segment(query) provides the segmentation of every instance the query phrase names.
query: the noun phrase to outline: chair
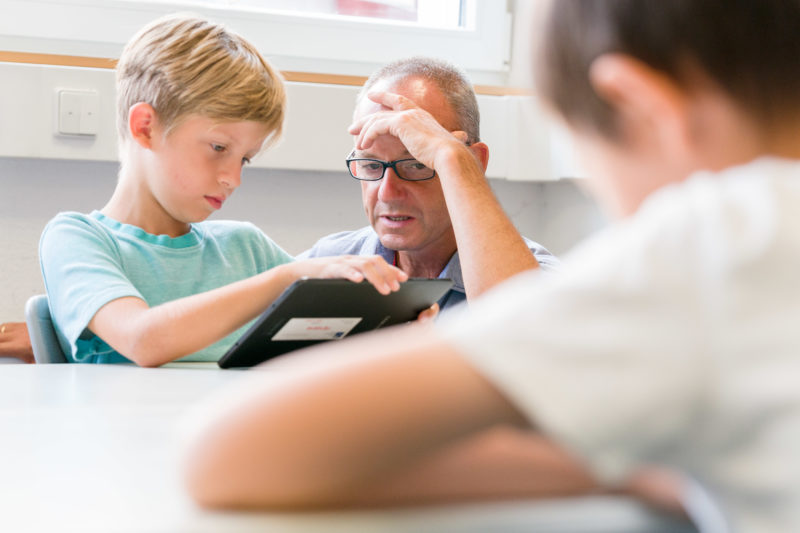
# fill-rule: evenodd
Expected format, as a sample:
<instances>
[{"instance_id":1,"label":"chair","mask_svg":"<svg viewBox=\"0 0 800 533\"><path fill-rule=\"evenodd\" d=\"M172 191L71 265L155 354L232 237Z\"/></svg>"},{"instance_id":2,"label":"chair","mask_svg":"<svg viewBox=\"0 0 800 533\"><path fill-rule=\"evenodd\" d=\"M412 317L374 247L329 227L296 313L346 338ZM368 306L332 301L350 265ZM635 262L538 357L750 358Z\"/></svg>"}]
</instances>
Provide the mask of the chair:
<instances>
[{"instance_id":1,"label":"chair","mask_svg":"<svg viewBox=\"0 0 800 533\"><path fill-rule=\"evenodd\" d=\"M46 295L35 295L28 299L25 308L25 316L33 351L36 364L68 363L59 343L50 313L48 300Z\"/></svg>"}]
</instances>

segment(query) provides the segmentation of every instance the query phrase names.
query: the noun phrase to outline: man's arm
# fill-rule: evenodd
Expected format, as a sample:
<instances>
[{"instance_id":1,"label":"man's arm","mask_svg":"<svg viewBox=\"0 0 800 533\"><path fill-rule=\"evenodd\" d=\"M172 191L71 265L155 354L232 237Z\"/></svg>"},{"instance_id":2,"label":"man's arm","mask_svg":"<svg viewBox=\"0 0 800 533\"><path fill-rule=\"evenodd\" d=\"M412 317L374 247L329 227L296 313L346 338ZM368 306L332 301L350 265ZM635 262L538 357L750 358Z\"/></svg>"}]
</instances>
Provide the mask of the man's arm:
<instances>
[{"instance_id":1,"label":"man's arm","mask_svg":"<svg viewBox=\"0 0 800 533\"><path fill-rule=\"evenodd\" d=\"M366 116L353 124L349 131L356 136L356 148L360 150L369 148L378 136L389 135L397 137L417 160L436 170L440 178L457 243L467 297L474 298L498 283L520 272L538 267L538 263L529 248L504 211L494 195L484 174L488 158L488 147L483 143L465 146L463 132L448 133L430 114L416 106L411 100L396 94L379 92L368 94L370 99L390 109Z\"/></svg>"},{"instance_id":2,"label":"man's arm","mask_svg":"<svg viewBox=\"0 0 800 533\"><path fill-rule=\"evenodd\" d=\"M253 372L244 385L238 385L226 399L215 398L209 408L217 412L211 417L203 410L204 428L195 435L188 456L187 478L190 492L199 503L211 507L255 507L288 508L348 505L366 501L372 489L385 484L439 450L497 424L527 427L525 420L497 390L459 356L456 351L424 326L409 326L392 331L366 335L341 343L332 343L266 364L263 372Z\"/></svg>"},{"instance_id":3,"label":"man's arm","mask_svg":"<svg viewBox=\"0 0 800 533\"><path fill-rule=\"evenodd\" d=\"M473 152L460 144L451 144L440 150L433 166L439 174L456 238L467 298L472 299L501 282L523 271L538 268L538 262L494 195L479 163Z\"/></svg>"}]
</instances>

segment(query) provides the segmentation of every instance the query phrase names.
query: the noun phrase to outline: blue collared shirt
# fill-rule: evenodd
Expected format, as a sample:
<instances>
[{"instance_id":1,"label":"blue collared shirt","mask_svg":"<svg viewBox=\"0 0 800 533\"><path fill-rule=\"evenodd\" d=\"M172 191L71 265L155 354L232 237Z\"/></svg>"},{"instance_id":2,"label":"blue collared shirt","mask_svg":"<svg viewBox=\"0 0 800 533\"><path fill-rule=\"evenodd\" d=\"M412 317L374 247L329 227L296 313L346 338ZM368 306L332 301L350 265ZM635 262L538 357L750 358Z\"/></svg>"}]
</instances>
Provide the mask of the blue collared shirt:
<instances>
[{"instance_id":1,"label":"blue collared shirt","mask_svg":"<svg viewBox=\"0 0 800 533\"><path fill-rule=\"evenodd\" d=\"M383 246L378 236L370 225L358 230L335 233L322 238L310 249L299 255L296 259L345 255L381 255L390 265L394 263L395 251ZM458 251L456 251L450 259L438 277L452 279L453 287L438 301L441 311L453 307L466 301L466 295ZM525 238L525 242L533 253L543 271L552 271L558 268L559 260L541 245Z\"/></svg>"}]
</instances>

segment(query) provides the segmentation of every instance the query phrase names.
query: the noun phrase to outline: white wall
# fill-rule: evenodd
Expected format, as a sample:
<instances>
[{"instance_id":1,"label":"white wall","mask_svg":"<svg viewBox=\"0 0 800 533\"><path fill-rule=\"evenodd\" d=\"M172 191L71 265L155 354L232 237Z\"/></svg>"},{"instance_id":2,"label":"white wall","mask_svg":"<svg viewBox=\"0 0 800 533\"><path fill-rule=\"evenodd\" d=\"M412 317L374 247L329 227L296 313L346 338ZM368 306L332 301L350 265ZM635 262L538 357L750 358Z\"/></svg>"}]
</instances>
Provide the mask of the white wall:
<instances>
[{"instance_id":1,"label":"white wall","mask_svg":"<svg viewBox=\"0 0 800 533\"><path fill-rule=\"evenodd\" d=\"M0 141L0 157L34 157L104 161L117 160L114 71L107 69L0 63ZM254 160L255 167L291 169L314 171L338 171L353 142L346 129L350 122L358 87L289 82L287 86L288 107L285 132L279 145ZM481 114L481 137L492 147L492 156L487 173L490 177L530 180L553 180L564 174L560 147L552 145L551 127L549 121L531 102L529 97L516 95L498 96L478 95ZM96 136L58 135L58 91L62 89L92 91L98 95L99 130Z\"/></svg>"},{"instance_id":2,"label":"white wall","mask_svg":"<svg viewBox=\"0 0 800 533\"><path fill-rule=\"evenodd\" d=\"M38 238L46 222L60 210L89 211L103 206L114 188L117 163L68 160L0 157L0 307L0 321L22 320L24 303L29 296L43 292L37 253ZM366 223L361 204L358 184L343 172L313 172L286 170L247 169L241 187L226 204L221 215L227 218L251 220L291 253L298 253L311 245L320 237L335 231L358 228ZM560 255L579 239L604 223L591 202L569 181L539 183L491 180L493 188L520 231Z\"/></svg>"}]
</instances>

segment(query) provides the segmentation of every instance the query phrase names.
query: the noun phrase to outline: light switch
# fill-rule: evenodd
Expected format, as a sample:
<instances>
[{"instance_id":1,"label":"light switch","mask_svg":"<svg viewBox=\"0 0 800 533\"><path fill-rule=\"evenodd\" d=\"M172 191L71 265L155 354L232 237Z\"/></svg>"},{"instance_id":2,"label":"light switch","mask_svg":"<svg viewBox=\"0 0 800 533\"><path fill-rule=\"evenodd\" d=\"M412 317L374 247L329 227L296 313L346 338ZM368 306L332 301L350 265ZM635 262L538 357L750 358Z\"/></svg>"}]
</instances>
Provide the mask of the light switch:
<instances>
[{"instance_id":1,"label":"light switch","mask_svg":"<svg viewBox=\"0 0 800 533\"><path fill-rule=\"evenodd\" d=\"M98 114L99 110L99 100L97 92L87 92L82 95L81 100L80 125L80 134L85 135L94 135L98 134L99 120Z\"/></svg>"},{"instance_id":2,"label":"light switch","mask_svg":"<svg viewBox=\"0 0 800 533\"><path fill-rule=\"evenodd\" d=\"M96 135L99 127L99 98L96 91L60 90L58 94L58 133L69 135Z\"/></svg>"}]
</instances>

